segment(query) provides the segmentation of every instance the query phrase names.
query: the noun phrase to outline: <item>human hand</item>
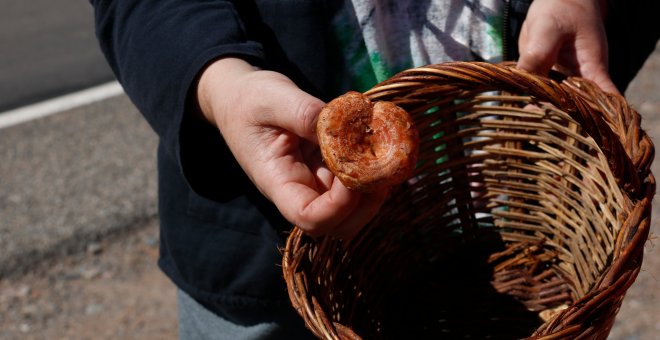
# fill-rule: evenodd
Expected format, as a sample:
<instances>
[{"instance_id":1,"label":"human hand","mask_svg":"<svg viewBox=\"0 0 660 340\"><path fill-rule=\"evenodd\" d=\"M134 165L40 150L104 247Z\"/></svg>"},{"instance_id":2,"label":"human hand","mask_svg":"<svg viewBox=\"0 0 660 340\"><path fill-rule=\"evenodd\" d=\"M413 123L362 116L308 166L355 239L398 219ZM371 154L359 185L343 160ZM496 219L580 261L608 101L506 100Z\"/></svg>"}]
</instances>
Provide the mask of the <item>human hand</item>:
<instances>
[{"instance_id":1,"label":"human hand","mask_svg":"<svg viewBox=\"0 0 660 340\"><path fill-rule=\"evenodd\" d=\"M317 116L325 103L299 89L291 80L279 73L260 70L238 58L225 58L214 62L203 71L198 84L197 97L203 115L211 123L217 126L230 149L245 172L263 194L274 203L285 218L312 236L330 235L342 238L352 238L375 214L385 198L386 192L367 194L350 191L337 179L323 163L315 131Z\"/></svg>"},{"instance_id":2,"label":"human hand","mask_svg":"<svg viewBox=\"0 0 660 340\"><path fill-rule=\"evenodd\" d=\"M518 63L519 68L535 73L546 75L553 66L565 73L582 77L594 81L603 91L619 94L618 90L611 80L608 72L607 43L603 20L606 1L602 0L535 0L530 7L519 38L519 47L520 57Z\"/></svg>"}]
</instances>

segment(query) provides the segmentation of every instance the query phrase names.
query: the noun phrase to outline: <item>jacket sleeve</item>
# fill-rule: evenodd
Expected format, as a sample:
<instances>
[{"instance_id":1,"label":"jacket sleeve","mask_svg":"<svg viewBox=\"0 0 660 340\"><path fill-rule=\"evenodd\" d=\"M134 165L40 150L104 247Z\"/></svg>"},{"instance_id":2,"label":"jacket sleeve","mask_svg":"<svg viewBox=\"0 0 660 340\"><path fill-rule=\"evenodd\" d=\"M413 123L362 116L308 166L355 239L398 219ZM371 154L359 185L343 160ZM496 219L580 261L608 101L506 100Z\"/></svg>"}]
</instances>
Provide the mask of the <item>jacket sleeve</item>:
<instances>
[{"instance_id":1,"label":"jacket sleeve","mask_svg":"<svg viewBox=\"0 0 660 340\"><path fill-rule=\"evenodd\" d=\"M250 40L234 6L231 1L190 0L186 1L160 0L90 0L94 8L96 32L102 51L127 94L158 135L165 150L179 165L182 172L193 189L206 196L214 196L202 191L217 191L204 183L204 173L196 175L196 171L212 171L213 167L238 170L237 165L216 129L187 117L193 116L188 112L194 108L189 97L193 91L198 73L212 60L224 55L239 55L258 65L263 59L262 44ZM212 164L207 164L205 169L200 163L210 159Z\"/></svg>"}]
</instances>

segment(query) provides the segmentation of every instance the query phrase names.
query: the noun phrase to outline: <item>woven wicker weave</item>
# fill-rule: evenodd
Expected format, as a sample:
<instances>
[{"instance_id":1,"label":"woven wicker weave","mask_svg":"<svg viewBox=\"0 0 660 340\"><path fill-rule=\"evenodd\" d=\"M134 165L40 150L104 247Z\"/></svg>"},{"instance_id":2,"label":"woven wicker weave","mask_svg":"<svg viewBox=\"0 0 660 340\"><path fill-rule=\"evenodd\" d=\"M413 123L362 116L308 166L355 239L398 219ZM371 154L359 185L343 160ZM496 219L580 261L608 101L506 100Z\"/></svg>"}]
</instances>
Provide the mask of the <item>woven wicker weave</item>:
<instances>
[{"instance_id":1,"label":"woven wicker weave","mask_svg":"<svg viewBox=\"0 0 660 340\"><path fill-rule=\"evenodd\" d=\"M329 237L314 240L295 227L284 251L283 269L291 301L315 335L324 339L425 338L477 338L606 339L623 298L639 272L650 223L651 202L656 183L650 169L655 147L640 126L640 116L619 96L608 95L586 80L553 74L551 79L528 74L509 64L465 63L461 62L435 65L405 71L365 92L373 100L389 100L410 112L421 134L420 158L413 178L394 191L374 220L348 245Z\"/></svg>"}]
</instances>

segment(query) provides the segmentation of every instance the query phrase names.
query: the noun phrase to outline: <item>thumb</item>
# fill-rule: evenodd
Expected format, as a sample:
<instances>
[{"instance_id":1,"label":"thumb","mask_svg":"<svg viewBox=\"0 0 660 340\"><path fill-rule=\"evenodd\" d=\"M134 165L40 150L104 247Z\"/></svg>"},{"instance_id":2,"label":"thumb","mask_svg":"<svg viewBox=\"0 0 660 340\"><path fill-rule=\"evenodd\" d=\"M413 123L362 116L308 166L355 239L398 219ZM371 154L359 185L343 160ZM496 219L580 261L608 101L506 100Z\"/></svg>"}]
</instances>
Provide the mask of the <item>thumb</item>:
<instances>
[{"instance_id":1,"label":"thumb","mask_svg":"<svg viewBox=\"0 0 660 340\"><path fill-rule=\"evenodd\" d=\"M277 73L266 71L260 71L271 73L271 80L263 82L261 85L264 90L256 96L261 96L260 101L263 108L261 117L258 118L260 124L282 128L314 143L318 143L316 133L316 123L319 114L324 105L323 101L303 91L299 88L290 80L286 77Z\"/></svg>"},{"instance_id":2,"label":"thumb","mask_svg":"<svg viewBox=\"0 0 660 340\"><path fill-rule=\"evenodd\" d=\"M586 67L581 71L581 75L585 78L591 80L598 85L599 88L606 92L613 94L621 95L618 89L611 79L607 69L603 64L598 64L591 67Z\"/></svg>"}]
</instances>

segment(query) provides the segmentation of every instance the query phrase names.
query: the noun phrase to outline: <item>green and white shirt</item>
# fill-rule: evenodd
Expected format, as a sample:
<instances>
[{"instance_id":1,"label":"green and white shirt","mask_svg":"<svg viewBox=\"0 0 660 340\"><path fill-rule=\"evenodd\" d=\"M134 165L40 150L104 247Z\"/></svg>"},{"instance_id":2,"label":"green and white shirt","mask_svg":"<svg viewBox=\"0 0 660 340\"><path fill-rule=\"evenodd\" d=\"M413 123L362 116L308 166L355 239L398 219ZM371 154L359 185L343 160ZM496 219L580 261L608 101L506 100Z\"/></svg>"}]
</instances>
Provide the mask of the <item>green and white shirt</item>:
<instances>
[{"instance_id":1,"label":"green and white shirt","mask_svg":"<svg viewBox=\"0 0 660 340\"><path fill-rule=\"evenodd\" d=\"M363 91L405 69L435 63L458 60L483 60L491 62L502 61L502 29L504 0L353 0L345 2L345 6L334 19L333 28L345 58L344 63L349 72L344 79L338 79L339 84L354 90Z\"/></svg>"}]
</instances>

